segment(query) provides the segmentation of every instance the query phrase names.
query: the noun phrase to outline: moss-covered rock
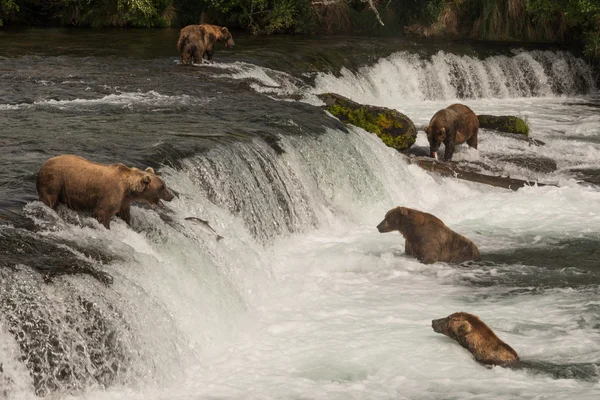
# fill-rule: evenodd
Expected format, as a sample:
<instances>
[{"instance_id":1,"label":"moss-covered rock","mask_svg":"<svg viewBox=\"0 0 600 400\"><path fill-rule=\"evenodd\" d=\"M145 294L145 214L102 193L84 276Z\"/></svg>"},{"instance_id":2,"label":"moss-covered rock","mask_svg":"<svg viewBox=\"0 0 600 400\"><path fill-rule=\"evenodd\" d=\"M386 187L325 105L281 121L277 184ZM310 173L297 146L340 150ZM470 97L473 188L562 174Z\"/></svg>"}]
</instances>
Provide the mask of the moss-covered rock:
<instances>
[{"instance_id":1,"label":"moss-covered rock","mask_svg":"<svg viewBox=\"0 0 600 400\"><path fill-rule=\"evenodd\" d=\"M521 118L513 116L502 116L482 115L478 115L478 117L480 128L498 130L498 131L516 134L521 134L527 136L529 135L529 128L526 122Z\"/></svg>"},{"instance_id":2,"label":"moss-covered rock","mask_svg":"<svg viewBox=\"0 0 600 400\"><path fill-rule=\"evenodd\" d=\"M332 114L342 121L362 128L377 135L386 145L400 151L407 149L413 145L416 139L417 131L412 121L405 115L395 110L387 108L360 104L337 94L329 93L320 95L318 97L326 103L325 108Z\"/></svg>"}]
</instances>

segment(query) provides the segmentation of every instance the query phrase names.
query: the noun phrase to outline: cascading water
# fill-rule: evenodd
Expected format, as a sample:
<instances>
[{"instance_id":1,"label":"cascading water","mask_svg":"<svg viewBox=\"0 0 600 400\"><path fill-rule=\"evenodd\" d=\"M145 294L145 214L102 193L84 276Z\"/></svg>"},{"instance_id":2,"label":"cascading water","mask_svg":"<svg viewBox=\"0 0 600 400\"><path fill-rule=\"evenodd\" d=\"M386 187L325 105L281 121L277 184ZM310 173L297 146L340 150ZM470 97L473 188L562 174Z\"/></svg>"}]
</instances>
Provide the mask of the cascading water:
<instances>
[{"instance_id":1,"label":"cascading water","mask_svg":"<svg viewBox=\"0 0 600 400\"><path fill-rule=\"evenodd\" d=\"M278 94L283 96L302 93L310 102L315 100L310 94L334 92L363 103L388 106L423 101L434 101L460 99L475 99L541 97L595 93L595 84L590 67L583 60L566 51L521 51L511 56L501 55L481 59L466 55L458 55L440 51L429 58L406 52L400 52L379 60L373 65L362 67L356 72L343 67L338 74L317 72L313 88L308 90L300 80L282 72L239 62L232 65L224 64L215 67L232 71L227 76L237 79L247 79L254 81L251 86L258 91Z\"/></svg>"},{"instance_id":2,"label":"cascading water","mask_svg":"<svg viewBox=\"0 0 600 400\"><path fill-rule=\"evenodd\" d=\"M441 52L434 55L428 60L413 54L399 53L378 61L375 65L363 68L356 73L343 69L338 78L325 74L319 74L316 80L316 89L323 92L332 91L353 98L360 97L362 102L369 104L378 104L384 100L389 105L406 102L433 100L496 98L542 97L554 95L571 95L589 92L594 89L594 81L589 67L581 60L566 52L533 51L519 53L513 56L491 56L482 60L471 56L462 56Z\"/></svg>"},{"instance_id":3,"label":"cascading water","mask_svg":"<svg viewBox=\"0 0 600 400\"><path fill-rule=\"evenodd\" d=\"M163 178L178 196L164 209L132 208L133 226L113 218L110 232L86 215L63 208L56 214L37 201L28 201L18 218L0 220L0 329L0 399L28 399L37 396L100 399L308 398L312 399L485 398L597 398L600 361L597 250L600 237L599 190L573 180L570 168L598 164L600 147L595 98L581 96L596 91L588 65L566 52L531 51L482 59L439 52L428 59L406 53L395 54L354 72L342 70L339 76L319 72L311 83L280 71L243 63L206 66L225 87L247 79L256 91L317 101L313 94L332 91L365 103L393 106L409 114L419 126L444 104L460 97L479 112L514 113L528 117L533 135L547 142L545 147L533 149L526 144L485 131L478 150L458 148L456 160L485 161L502 153L516 158L549 156L557 161L557 171L536 177L560 183L560 187L527 187L515 192L434 176L406 163L400 155L360 128L343 128L315 108L255 97L244 106L249 113L234 117L218 114L229 94L203 90L175 93L146 88L88 97L91 101L37 99L30 103L19 99L0 111L11 115L33 109L69 120L78 111L87 118L91 111L121 115L123 126L156 129L157 120L170 127L176 115L189 128L183 113L219 115L202 127L217 127L240 136L238 141L222 141L159 168ZM400 204L432 213L479 245L484 260L466 265L424 265L404 255L404 242L398 234L379 234L375 228L387 210ZM457 311L476 313L533 366L521 369L483 368L457 344L431 331L431 320ZM14 190L31 184L40 156L26 172L1 187ZM237 133L261 120L268 136ZM505 172L532 175L531 169L505 166L493 159ZM222 240L206 227L185 217L206 219ZM148 147L161 149L167 136L160 136ZM298 107L297 114L278 115L282 108ZM66 147L46 136L56 152ZM193 78L194 68L174 70ZM223 129L218 123L227 117L230 125ZM49 274L56 266L64 275Z\"/></svg>"}]
</instances>

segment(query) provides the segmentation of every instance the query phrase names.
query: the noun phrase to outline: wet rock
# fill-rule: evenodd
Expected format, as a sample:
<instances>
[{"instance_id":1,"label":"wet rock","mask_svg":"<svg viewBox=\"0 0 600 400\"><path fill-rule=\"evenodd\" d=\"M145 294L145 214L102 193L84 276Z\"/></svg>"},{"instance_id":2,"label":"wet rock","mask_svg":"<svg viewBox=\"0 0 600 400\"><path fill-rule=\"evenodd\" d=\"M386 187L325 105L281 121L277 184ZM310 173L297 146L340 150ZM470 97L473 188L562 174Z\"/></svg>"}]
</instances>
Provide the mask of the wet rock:
<instances>
[{"instance_id":1,"label":"wet rock","mask_svg":"<svg viewBox=\"0 0 600 400\"><path fill-rule=\"evenodd\" d=\"M495 161L506 162L515 165L522 168L541 173L551 173L557 171L557 166L556 161L549 158L540 156L536 157L529 157L520 155L518 156L504 156L494 157Z\"/></svg>"},{"instance_id":2,"label":"wet rock","mask_svg":"<svg viewBox=\"0 0 600 400\"><path fill-rule=\"evenodd\" d=\"M134 354L129 344L132 339L130 330L120 311L110 304L101 296L95 296L95 289L88 294L77 294L80 289L67 283L59 290L48 288L34 271L26 267L19 266L14 268L0 268L0 314L8 332L12 334L20 349L21 359L31 375L36 395L47 396L54 392L77 392L91 386L103 388L126 382L131 371Z\"/></svg>"},{"instance_id":3,"label":"wet rock","mask_svg":"<svg viewBox=\"0 0 600 400\"><path fill-rule=\"evenodd\" d=\"M480 128L496 130L502 132L522 135L529 136L529 128L526 122L521 118L513 116L502 116L482 115L478 115L478 117Z\"/></svg>"},{"instance_id":4,"label":"wet rock","mask_svg":"<svg viewBox=\"0 0 600 400\"><path fill-rule=\"evenodd\" d=\"M27 230L7 227L0 231L0 267L13 267L17 265L26 265L33 268L41 274L46 282L50 283L57 276L64 275L87 274L107 285L112 284L113 280L112 276L100 270L97 266L112 261L109 255L102 253L96 249L78 247L73 243L53 241L46 237ZM71 247L76 247L78 251L96 262L94 263L78 257L73 251L67 250Z\"/></svg>"},{"instance_id":5,"label":"wet rock","mask_svg":"<svg viewBox=\"0 0 600 400\"><path fill-rule=\"evenodd\" d=\"M400 151L405 150L412 146L416 140L417 131L412 121L405 115L395 110L387 108L360 104L337 94L328 93L317 96L326 103L325 108L332 114L338 118L343 122L357 126L377 135L386 145Z\"/></svg>"},{"instance_id":6,"label":"wet rock","mask_svg":"<svg viewBox=\"0 0 600 400\"><path fill-rule=\"evenodd\" d=\"M501 176L488 175L475 171L469 166L456 165L455 163L441 162L429 157L406 157L407 162L414 164L427 171L436 173L442 176L451 177L492 186L509 189L515 191L525 186L546 186L547 184Z\"/></svg>"},{"instance_id":7,"label":"wet rock","mask_svg":"<svg viewBox=\"0 0 600 400\"><path fill-rule=\"evenodd\" d=\"M600 186L600 169L596 168L574 168L569 170L574 174L577 179L583 182L597 186Z\"/></svg>"}]
</instances>

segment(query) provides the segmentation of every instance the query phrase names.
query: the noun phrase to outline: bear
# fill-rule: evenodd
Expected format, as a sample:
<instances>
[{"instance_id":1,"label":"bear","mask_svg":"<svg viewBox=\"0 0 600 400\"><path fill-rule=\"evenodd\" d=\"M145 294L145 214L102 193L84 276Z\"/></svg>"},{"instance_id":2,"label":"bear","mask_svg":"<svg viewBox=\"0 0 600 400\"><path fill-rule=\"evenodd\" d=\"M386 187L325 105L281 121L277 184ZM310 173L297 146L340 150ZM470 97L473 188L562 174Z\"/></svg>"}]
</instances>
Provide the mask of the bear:
<instances>
[{"instance_id":1,"label":"bear","mask_svg":"<svg viewBox=\"0 0 600 400\"><path fill-rule=\"evenodd\" d=\"M446 108L436 112L430 121L429 125L424 127L430 146L430 156L438 160L437 152L442 142L445 146L444 161L451 161L454 151L454 146L465 142L471 147L477 149L478 139L479 122L475 113L467 106L460 104L452 104Z\"/></svg>"},{"instance_id":2,"label":"bear","mask_svg":"<svg viewBox=\"0 0 600 400\"><path fill-rule=\"evenodd\" d=\"M506 343L499 339L489 327L475 315L464 312L457 312L443 318L432 320L432 327L435 332L443 334L455 340L463 347L470 351L473 355L476 361L484 365L517 366L520 360L516 351Z\"/></svg>"},{"instance_id":3,"label":"bear","mask_svg":"<svg viewBox=\"0 0 600 400\"><path fill-rule=\"evenodd\" d=\"M405 237L405 254L414 257L424 264L431 264L437 262L459 263L470 260L477 260L481 258L478 248L472 241L448 228L441 220L431 214L404 207L397 207L387 212L384 219L377 227L380 233L385 233L397 230Z\"/></svg>"},{"instance_id":4,"label":"bear","mask_svg":"<svg viewBox=\"0 0 600 400\"><path fill-rule=\"evenodd\" d=\"M208 24L203 24L199 25L189 25L181 29L177 45L180 56L181 63L184 65L191 62L197 64L202 63L206 55L208 62L212 62L214 50L214 46L217 41L224 41L226 48L233 48L235 45L231 34L227 28Z\"/></svg>"},{"instance_id":5,"label":"bear","mask_svg":"<svg viewBox=\"0 0 600 400\"><path fill-rule=\"evenodd\" d=\"M92 211L92 216L109 230L111 216L117 215L129 225L131 225L130 204L135 201L143 201L151 205L162 205L160 200L171 201L174 197L164 183L149 166L144 172L136 168L130 168L123 164L102 164L93 162L79 156L66 154L54 157L47 160L41 167L36 180L36 186L40 201L55 211L59 204L64 204L70 208L79 211Z\"/></svg>"}]
</instances>

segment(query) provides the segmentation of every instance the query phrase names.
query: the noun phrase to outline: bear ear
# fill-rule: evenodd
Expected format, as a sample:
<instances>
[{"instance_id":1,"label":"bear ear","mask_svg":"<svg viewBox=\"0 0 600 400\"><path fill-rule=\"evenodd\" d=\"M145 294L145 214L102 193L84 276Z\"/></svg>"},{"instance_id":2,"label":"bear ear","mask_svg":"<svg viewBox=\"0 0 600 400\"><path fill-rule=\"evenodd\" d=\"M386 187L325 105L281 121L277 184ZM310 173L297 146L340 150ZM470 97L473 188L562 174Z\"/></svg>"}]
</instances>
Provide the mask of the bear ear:
<instances>
[{"instance_id":1,"label":"bear ear","mask_svg":"<svg viewBox=\"0 0 600 400\"><path fill-rule=\"evenodd\" d=\"M462 337L466 336L467 335L472 331L472 327L470 323L467 321L461 321L454 329L455 332L457 336Z\"/></svg>"},{"instance_id":2,"label":"bear ear","mask_svg":"<svg viewBox=\"0 0 600 400\"><path fill-rule=\"evenodd\" d=\"M408 213L408 209L404 207L399 207L399 211L400 215L405 216L406 216L410 213Z\"/></svg>"},{"instance_id":3,"label":"bear ear","mask_svg":"<svg viewBox=\"0 0 600 400\"><path fill-rule=\"evenodd\" d=\"M447 136L446 135L446 128L444 127L440 129L440 132L443 137Z\"/></svg>"},{"instance_id":4,"label":"bear ear","mask_svg":"<svg viewBox=\"0 0 600 400\"><path fill-rule=\"evenodd\" d=\"M227 35L229 32L227 27L223 27L222 26L221 31L224 35Z\"/></svg>"},{"instance_id":5,"label":"bear ear","mask_svg":"<svg viewBox=\"0 0 600 400\"><path fill-rule=\"evenodd\" d=\"M155 174L155 172L153 168L151 167L147 167L149 168L146 168L145 172L152 173L150 174Z\"/></svg>"},{"instance_id":6,"label":"bear ear","mask_svg":"<svg viewBox=\"0 0 600 400\"><path fill-rule=\"evenodd\" d=\"M144 185L148 185L151 182L152 178L150 175L144 175L141 180L141 181Z\"/></svg>"}]
</instances>

